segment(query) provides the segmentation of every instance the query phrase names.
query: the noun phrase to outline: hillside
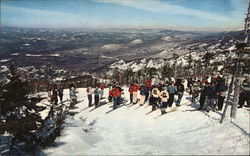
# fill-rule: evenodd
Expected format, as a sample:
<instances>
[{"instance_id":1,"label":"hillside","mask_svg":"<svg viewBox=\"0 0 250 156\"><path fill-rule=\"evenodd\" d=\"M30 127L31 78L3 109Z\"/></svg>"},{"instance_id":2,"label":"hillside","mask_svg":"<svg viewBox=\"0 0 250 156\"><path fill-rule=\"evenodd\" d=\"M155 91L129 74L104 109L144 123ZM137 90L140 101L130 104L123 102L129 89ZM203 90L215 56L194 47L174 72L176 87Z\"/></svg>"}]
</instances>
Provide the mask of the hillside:
<instances>
[{"instance_id":1,"label":"hillside","mask_svg":"<svg viewBox=\"0 0 250 156\"><path fill-rule=\"evenodd\" d=\"M86 89L79 88L77 108L72 111L76 113L74 116L68 116L66 120L65 127L63 131L62 136L57 139L55 148L51 148L43 152L48 155L90 155L94 154L109 155L126 155L130 154L143 155L154 155L158 154L163 155L170 155L175 154L179 155L186 154L230 154L228 155L240 154L249 155L249 134L250 130L249 123L249 111L245 109L239 109L237 115L237 119L231 120L227 117L223 124L219 123L221 112L210 112L192 111L200 105L190 102L190 96L185 93L182 103L183 105L176 110L161 117L159 110L150 113L151 107L147 105L140 107L139 105L129 106L127 102L121 107L112 112L111 103L107 103L106 99L100 101L103 105L95 109L87 107L88 103L86 96ZM129 96L127 92L127 88L125 88L125 93L123 96L127 101ZM65 98L69 99L68 94L68 90L65 90ZM107 97L107 91L105 88L105 97Z\"/></svg>"}]
</instances>

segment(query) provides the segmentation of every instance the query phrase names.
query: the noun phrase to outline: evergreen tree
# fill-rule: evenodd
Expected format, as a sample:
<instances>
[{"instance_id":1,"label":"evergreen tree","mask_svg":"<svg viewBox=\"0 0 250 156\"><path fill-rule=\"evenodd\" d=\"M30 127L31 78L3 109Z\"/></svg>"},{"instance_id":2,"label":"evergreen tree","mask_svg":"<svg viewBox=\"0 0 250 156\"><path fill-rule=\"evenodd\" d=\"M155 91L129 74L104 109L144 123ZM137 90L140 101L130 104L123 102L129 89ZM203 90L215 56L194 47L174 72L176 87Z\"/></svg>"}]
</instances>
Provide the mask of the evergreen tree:
<instances>
[{"instance_id":1,"label":"evergreen tree","mask_svg":"<svg viewBox=\"0 0 250 156\"><path fill-rule=\"evenodd\" d=\"M170 78L174 76L174 72L173 69L168 65L170 64L167 64L163 66L162 71L162 76L165 77Z\"/></svg>"},{"instance_id":2,"label":"evergreen tree","mask_svg":"<svg viewBox=\"0 0 250 156\"><path fill-rule=\"evenodd\" d=\"M11 138L10 155L14 147L18 150L17 143L24 143L29 146L31 150L35 144L36 136L35 138L34 132L38 130L42 124L42 120L38 112L39 108L35 104L35 103L28 98L29 91L27 83L22 81L16 70L14 66L10 66L10 72L8 76L9 82L2 87L2 93L0 96L1 102L0 127L0 134L8 133Z\"/></svg>"}]
</instances>

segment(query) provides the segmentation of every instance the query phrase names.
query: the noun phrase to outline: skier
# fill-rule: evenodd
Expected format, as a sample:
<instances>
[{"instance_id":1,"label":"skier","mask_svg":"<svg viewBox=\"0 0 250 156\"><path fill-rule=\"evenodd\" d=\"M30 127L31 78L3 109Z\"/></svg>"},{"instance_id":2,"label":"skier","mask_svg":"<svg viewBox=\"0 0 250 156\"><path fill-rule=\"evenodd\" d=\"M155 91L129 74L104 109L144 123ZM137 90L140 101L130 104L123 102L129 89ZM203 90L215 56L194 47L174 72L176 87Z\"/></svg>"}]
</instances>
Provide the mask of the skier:
<instances>
[{"instance_id":1,"label":"skier","mask_svg":"<svg viewBox=\"0 0 250 156\"><path fill-rule=\"evenodd\" d=\"M192 91L193 81L191 77L188 77L187 81L187 85L189 92L190 96L191 95L193 90Z\"/></svg>"},{"instance_id":2,"label":"skier","mask_svg":"<svg viewBox=\"0 0 250 156\"><path fill-rule=\"evenodd\" d=\"M76 92L77 94L77 92L75 87L71 87L70 90L70 95L71 105L74 104L76 104L77 100Z\"/></svg>"},{"instance_id":3,"label":"skier","mask_svg":"<svg viewBox=\"0 0 250 156\"><path fill-rule=\"evenodd\" d=\"M205 86L207 81L206 76L203 76L202 79L202 85Z\"/></svg>"},{"instance_id":4,"label":"skier","mask_svg":"<svg viewBox=\"0 0 250 156\"><path fill-rule=\"evenodd\" d=\"M116 86L116 87L120 92L120 94L118 96L118 101L117 105L120 105L122 103L122 99L121 95L123 94L123 90L121 86L121 85L122 84Z\"/></svg>"},{"instance_id":5,"label":"skier","mask_svg":"<svg viewBox=\"0 0 250 156\"><path fill-rule=\"evenodd\" d=\"M116 109L118 105L118 96L122 94L121 93L116 87L117 86L113 86L112 91L111 89L111 94L113 98L114 104L113 105L113 109Z\"/></svg>"},{"instance_id":6,"label":"skier","mask_svg":"<svg viewBox=\"0 0 250 156\"><path fill-rule=\"evenodd\" d=\"M148 93L147 88L147 87L143 85L140 87L140 106L143 106L145 102L147 91Z\"/></svg>"},{"instance_id":7,"label":"skier","mask_svg":"<svg viewBox=\"0 0 250 156\"><path fill-rule=\"evenodd\" d=\"M200 88L200 80L195 81L193 82L192 93L192 102L196 102L196 98L199 96Z\"/></svg>"},{"instance_id":8,"label":"skier","mask_svg":"<svg viewBox=\"0 0 250 156\"><path fill-rule=\"evenodd\" d=\"M93 92L92 87L88 87L86 93L87 91L88 100L89 102L88 107L91 107L92 105L92 98Z\"/></svg>"},{"instance_id":9,"label":"skier","mask_svg":"<svg viewBox=\"0 0 250 156\"><path fill-rule=\"evenodd\" d=\"M48 82L47 89L48 97L48 101L52 102L50 101L52 101L51 90L52 92L52 87Z\"/></svg>"},{"instance_id":10,"label":"skier","mask_svg":"<svg viewBox=\"0 0 250 156\"><path fill-rule=\"evenodd\" d=\"M206 102L204 107L205 111L209 112L210 110L214 111L218 110L217 107L217 98L218 100L217 91L214 83L210 83L212 84L207 88L207 95Z\"/></svg>"},{"instance_id":11,"label":"skier","mask_svg":"<svg viewBox=\"0 0 250 156\"><path fill-rule=\"evenodd\" d=\"M156 109L158 106L158 102L160 97L160 93L158 88L156 87L155 86L152 90L150 99L150 103L152 106L152 111L156 110Z\"/></svg>"},{"instance_id":12,"label":"skier","mask_svg":"<svg viewBox=\"0 0 250 156\"><path fill-rule=\"evenodd\" d=\"M164 84L164 81L160 81L159 85L158 86L159 92L161 92L168 89L167 88L166 84ZM162 102L160 97L159 100L159 105L161 105L161 101Z\"/></svg>"},{"instance_id":13,"label":"skier","mask_svg":"<svg viewBox=\"0 0 250 156\"><path fill-rule=\"evenodd\" d=\"M94 98L95 108L97 108L100 100L100 91L97 85L94 91Z\"/></svg>"},{"instance_id":14,"label":"skier","mask_svg":"<svg viewBox=\"0 0 250 156\"><path fill-rule=\"evenodd\" d=\"M76 88L73 82L71 82L70 86L69 84L69 89L73 88L71 87Z\"/></svg>"},{"instance_id":15,"label":"skier","mask_svg":"<svg viewBox=\"0 0 250 156\"><path fill-rule=\"evenodd\" d=\"M247 103L247 106L245 107L250 107L250 84L249 80L244 80L243 83L243 87L242 85L241 91L239 97L239 101L238 105L239 104L238 108L242 108L245 102Z\"/></svg>"},{"instance_id":16,"label":"skier","mask_svg":"<svg viewBox=\"0 0 250 156\"><path fill-rule=\"evenodd\" d=\"M207 81L205 84L202 84L200 90L201 90L199 102L200 104L200 108L199 106L198 110L204 110L204 105L206 100L209 84Z\"/></svg>"},{"instance_id":17,"label":"skier","mask_svg":"<svg viewBox=\"0 0 250 156\"><path fill-rule=\"evenodd\" d=\"M129 91L130 95L130 104L134 103L133 102L133 86L132 88L133 84L131 84L128 91Z\"/></svg>"},{"instance_id":18,"label":"skier","mask_svg":"<svg viewBox=\"0 0 250 156\"><path fill-rule=\"evenodd\" d=\"M152 81L151 80L148 80L144 81L144 84L147 88L146 96L145 99L145 103L148 99L149 95L152 85Z\"/></svg>"},{"instance_id":19,"label":"skier","mask_svg":"<svg viewBox=\"0 0 250 156\"><path fill-rule=\"evenodd\" d=\"M168 104L169 95L167 91L165 90L164 90L160 92L160 97L162 102L161 107L161 113L163 114L168 113L166 111Z\"/></svg>"},{"instance_id":20,"label":"skier","mask_svg":"<svg viewBox=\"0 0 250 156\"><path fill-rule=\"evenodd\" d=\"M218 94L217 92L218 98L218 111L221 111L223 107L223 104L225 99L226 93L228 89L228 87L225 83L225 80L222 80L222 82L218 84Z\"/></svg>"},{"instance_id":21,"label":"skier","mask_svg":"<svg viewBox=\"0 0 250 156\"><path fill-rule=\"evenodd\" d=\"M52 103L56 105L58 104L58 93L57 89L53 89L52 94Z\"/></svg>"},{"instance_id":22,"label":"skier","mask_svg":"<svg viewBox=\"0 0 250 156\"><path fill-rule=\"evenodd\" d=\"M112 86L110 84L109 89L109 94L108 98L109 102L112 102L112 93L111 95Z\"/></svg>"},{"instance_id":23,"label":"skier","mask_svg":"<svg viewBox=\"0 0 250 156\"><path fill-rule=\"evenodd\" d=\"M59 99L60 97L60 101L62 104L63 98L63 90L62 86L58 89Z\"/></svg>"},{"instance_id":24,"label":"skier","mask_svg":"<svg viewBox=\"0 0 250 156\"><path fill-rule=\"evenodd\" d=\"M167 88L167 90L169 94L169 100L168 98L169 107L173 107L172 106L174 99L174 95L175 95L177 91L175 86L172 84L174 84L173 80L172 82L169 82L169 84Z\"/></svg>"},{"instance_id":25,"label":"skier","mask_svg":"<svg viewBox=\"0 0 250 156\"><path fill-rule=\"evenodd\" d=\"M100 99L103 99L104 89L104 84L101 84L100 87Z\"/></svg>"},{"instance_id":26,"label":"skier","mask_svg":"<svg viewBox=\"0 0 250 156\"><path fill-rule=\"evenodd\" d=\"M136 104L137 102L137 98L138 90L140 89L137 83L134 83L132 87L133 95L133 104Z\"/></svg>"},{"instance_id":27,"label":"skier","mask_svg":"<svg viewBox=\"0 0 250 156\"><path fill-rule=\"evenodd\" d=\"M178 98L176 104L176 106L180 106L181 100L183 96L184 90L184 86L181 81L181 79L177 79L176 84Z\"/></svg>"}]
</instances>

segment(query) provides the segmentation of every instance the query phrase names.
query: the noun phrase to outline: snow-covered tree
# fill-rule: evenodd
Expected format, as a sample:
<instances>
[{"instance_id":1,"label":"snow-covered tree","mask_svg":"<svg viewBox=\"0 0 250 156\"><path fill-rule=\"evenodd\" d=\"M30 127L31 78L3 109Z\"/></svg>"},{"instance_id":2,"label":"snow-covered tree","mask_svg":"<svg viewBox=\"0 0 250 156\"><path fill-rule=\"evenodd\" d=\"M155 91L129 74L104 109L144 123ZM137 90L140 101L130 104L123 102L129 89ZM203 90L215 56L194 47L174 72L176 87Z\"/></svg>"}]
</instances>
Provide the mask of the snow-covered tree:
<instances>
[{"instance_id":1,"label":"snow-covered tree","mask_svg":"<svg viewBox=\"0 0 250 156\"><path fill-rule=\"evenodd\" d=\"M29 91L28 88L28 84L20 79L20 77L13 66L10 66L10 72L8 76L9 82L2 87L2 93L0 96L1 102L0 127L0 135L5 133L9 135L11 139L10 151L10 155L14 148L19 149L16 143L25 143L25 145L29 145L30 148L25 150L30 150L33 148L32 145L35 145L36 138L34 134L35 131L39 130L42 123L42 120L38 112L39 108L35 104L35 103L28 98Z\"/></svg>"}]
</instances>

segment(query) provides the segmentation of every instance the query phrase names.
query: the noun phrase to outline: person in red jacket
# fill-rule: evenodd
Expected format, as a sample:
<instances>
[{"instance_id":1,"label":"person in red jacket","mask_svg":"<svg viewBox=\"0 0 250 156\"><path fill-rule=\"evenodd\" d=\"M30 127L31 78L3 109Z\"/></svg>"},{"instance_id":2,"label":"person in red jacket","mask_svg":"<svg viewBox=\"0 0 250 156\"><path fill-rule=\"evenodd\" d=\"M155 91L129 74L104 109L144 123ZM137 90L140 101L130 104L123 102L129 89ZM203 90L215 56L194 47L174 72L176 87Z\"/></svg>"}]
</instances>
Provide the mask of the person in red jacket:
<instances>
[{"instance_id":1,"label":"person in red jacket","mask_svg":"<svg viewBox=\"0 0 250 156\"><path fill-rule=\"evenodd\" d=\"M148 80L144 81L145 88L146 87L147 87L146 98L145 99L145 103L148 99L150 90L151 90L152 85L152 81L151 80Z\"/></svg>"},{"instance_id":2,"label":"person in red jacket","mask_svg":"<svg viewBox=\"0 0 250 156\"><path fill-rule=\"evenodd\" d=\"M100 99L103 99L104 88L104 84L101 84L100 87Z\"/></svg>"},{"instance_id":3,"label":"person in red jacket","mask_svg":"<svg viewBox=\"0 0 250 156\"><path fill-rule=\"evenodd\" d=\"M136 83L134 83L133 86L131 86L132 91L133 95L133 102L132 100L133 104L135 104L137 103L137 97L138 91L140 88L138 84Z\"/></svg>"},{"instance_id":4,"label":"person in red jacket","mask_svg":"<svg viewBox=\"0 0 250 156\"><path fill-rule=\"evenodd\" d=\"M118 104L118 96L122 94L121 93L116 87L117 86L113 86L112 90L110 91L113 98L114 104L113 105L113 109L116 109Z\"/></svg>"},{"instance_id":5,"label":"person in red jacket","mask_svg":"<svg viewBox=\"0 0 250 156\"><path fill-rule=\"evenodd\" d=\"M133 89L132 88L133 84L131 84L129 90L128 90L130 94L130 104L132 104L133 100Z\"/></svg>"}]
</instances>

